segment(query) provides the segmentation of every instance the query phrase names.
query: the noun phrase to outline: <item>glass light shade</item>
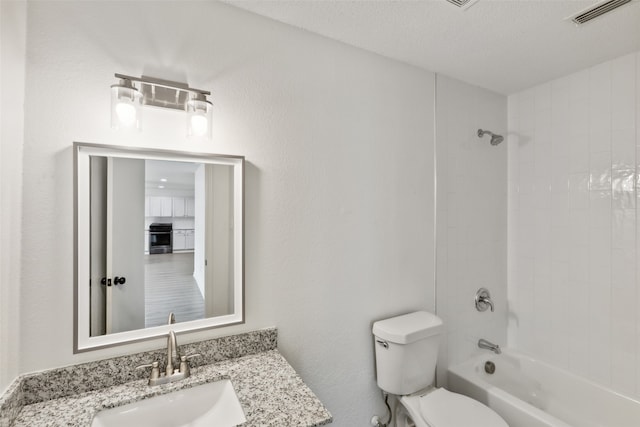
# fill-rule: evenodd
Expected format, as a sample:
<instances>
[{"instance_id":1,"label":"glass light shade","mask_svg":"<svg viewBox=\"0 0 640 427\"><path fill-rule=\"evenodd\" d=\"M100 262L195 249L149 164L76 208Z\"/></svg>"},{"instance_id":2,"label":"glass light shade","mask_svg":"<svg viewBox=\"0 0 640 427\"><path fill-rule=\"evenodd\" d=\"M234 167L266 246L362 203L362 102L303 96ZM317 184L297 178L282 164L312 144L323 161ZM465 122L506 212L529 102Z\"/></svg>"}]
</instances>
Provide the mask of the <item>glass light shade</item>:
<instances>
[{"instance_id":1,"label":"glass light shade","mask_svg":"<svg viewBox=\"0 0 640 427\"><path fill-rule=\"evenodd\" d=\"M197 94L195 99L191 99L186 103L187 121L187 137L203 137L210 139L212 135L212 117L213 119L212 103L206 100L203 95Z\"/></svg>"},{"instance_id":2,"label":"glass light shade","mask_svg":"<svg viewBox=\"0 0 640 427\"><path fill-rule=\"evenodd\" d=\"M111 125L113 129L141 129L141 118L142 94L134 87L130 83L122 82L120 84L111 86Z\"/></svg>"}]
</instances>

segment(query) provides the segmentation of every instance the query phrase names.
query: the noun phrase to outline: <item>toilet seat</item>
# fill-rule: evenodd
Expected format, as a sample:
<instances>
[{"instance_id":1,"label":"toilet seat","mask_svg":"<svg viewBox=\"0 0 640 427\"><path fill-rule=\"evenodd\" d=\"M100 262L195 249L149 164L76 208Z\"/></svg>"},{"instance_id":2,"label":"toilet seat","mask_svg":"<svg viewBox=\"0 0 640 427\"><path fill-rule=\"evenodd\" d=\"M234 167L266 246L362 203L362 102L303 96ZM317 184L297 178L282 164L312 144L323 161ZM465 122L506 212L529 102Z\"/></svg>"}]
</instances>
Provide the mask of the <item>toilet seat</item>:
<instances>
[{"instance_id":1,"label":"toilet seat","mask_svg":"<svg viewBox=\"0 0 640 427\"><path fill-rule=\"evenodd\" d=\"M430 389L425 393L403 397L399 400L409 413L417 427L508 427L507 423L493 410L479 402L466 396L451 392L443 388Z\"/></svg>"}]
</instances>

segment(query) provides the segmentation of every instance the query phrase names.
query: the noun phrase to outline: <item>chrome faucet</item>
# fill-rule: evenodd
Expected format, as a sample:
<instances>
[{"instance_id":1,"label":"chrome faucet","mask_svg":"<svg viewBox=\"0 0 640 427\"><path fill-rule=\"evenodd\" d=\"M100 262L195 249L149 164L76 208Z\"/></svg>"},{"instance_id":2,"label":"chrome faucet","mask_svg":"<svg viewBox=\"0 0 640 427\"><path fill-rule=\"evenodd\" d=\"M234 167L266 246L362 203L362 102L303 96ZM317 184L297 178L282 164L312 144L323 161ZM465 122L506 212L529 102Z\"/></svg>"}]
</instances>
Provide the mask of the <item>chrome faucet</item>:
<instances>
[{"instance_id":1,"label":"chrome faucet","mask_svg":"<svg viewBox=\"0 0 640 427\"><path fill-rule=\"evenodd\" d=\"M178 348L176 336L174 330L169 330L167 337L167 360L165 372L160 375L158 361L148 364L138 366L137 369L151 367L151 375L148 384L152 386L156 385L169 383L181 380L190 376L190 369L188 359L201 355L196 353L188 356L180 356L178 352ZM175 317L173 313L169 314L168 325L175 323Z\"/></svg>"},{"instance_id":2,"label":"chrome faucet","mask_svg":"<svg viewBox=\"0 0 640 427\"><path fill-rule=\"evenodd\" d=\"M167 347L167 364L164 372L160 374L159 367L159 363L156 361L152 363L143 365L137 367L138 369L151 367L151 375L148 384L152 386L169 383L181 380L190 376L190 368L188 360L201 354L196 353L188 356L179 356L176 337L174 330L170 330L168 334Z\"/></svg>"},{"instance_id":3,"label":"chrome faucet","mask_svg":"<svg viewBox=\"0 0 640 427\"><path fill-rule=\"evenodd\" d=\"M491 343L491 342L485 339L479 339L478 343L478 347L484 349L490 350L497 354L501 354L501 350L499 345Z\"/></svg>"}]
</instances>

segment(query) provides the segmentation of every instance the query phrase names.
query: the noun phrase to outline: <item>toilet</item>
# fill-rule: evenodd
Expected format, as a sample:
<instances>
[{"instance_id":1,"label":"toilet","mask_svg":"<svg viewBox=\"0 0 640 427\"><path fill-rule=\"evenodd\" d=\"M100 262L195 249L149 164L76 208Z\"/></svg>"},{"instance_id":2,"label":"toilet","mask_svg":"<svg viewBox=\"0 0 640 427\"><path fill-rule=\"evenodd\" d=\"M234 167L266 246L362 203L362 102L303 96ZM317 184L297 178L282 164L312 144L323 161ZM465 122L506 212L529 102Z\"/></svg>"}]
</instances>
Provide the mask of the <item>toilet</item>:
<instances>
[{"instance_id":1,"label":"toilet","mask_svg":"<svg viewBox=\"0 0 640 427\"><path fill-rule=\"evenodd\" d=\"M372 330L375 342L377 384L385 392L399 396L399 404L395 414L397 427L508 427L507 423L494 411L481 403L466 396L451 392L443 388L435 388L434 384L439 341L443 326L442 320L433 314L425 311L419 311L375 322Z\"/></svg>"}]
</instances>

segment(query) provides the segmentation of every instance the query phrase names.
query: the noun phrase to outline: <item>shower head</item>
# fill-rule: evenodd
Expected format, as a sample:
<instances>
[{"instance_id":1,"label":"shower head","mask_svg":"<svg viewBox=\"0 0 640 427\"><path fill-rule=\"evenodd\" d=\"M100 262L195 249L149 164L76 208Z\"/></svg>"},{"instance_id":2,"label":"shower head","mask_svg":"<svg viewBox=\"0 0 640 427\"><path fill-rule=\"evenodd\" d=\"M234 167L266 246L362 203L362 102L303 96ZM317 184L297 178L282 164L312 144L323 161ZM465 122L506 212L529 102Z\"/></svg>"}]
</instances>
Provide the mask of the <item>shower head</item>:
<instances>
[{"instance_id":1,"label":"shower head","mask_svg":"<svg viewBox=\"0 0 640 427\"><path fill-rule=\"evenodd\" d=\"M503 142L504 138L502 135L498 135L493 133L493 132L486 130L478 129L478 137L482 137L486 134L490 135L491 137L491 142L490 140L491 145L497 145Z\"/></svg>"},{"instance_id":2,"label":"shower head","mask_svg":"<svg viewBox=\"0 0 640 427\"><path fill-rule=\"evenodd\" d=\"M491 139L490 141L491 145L497 145L504 141L504 137L501 135L492 135Z\"/></svg>"}]
</instances>

